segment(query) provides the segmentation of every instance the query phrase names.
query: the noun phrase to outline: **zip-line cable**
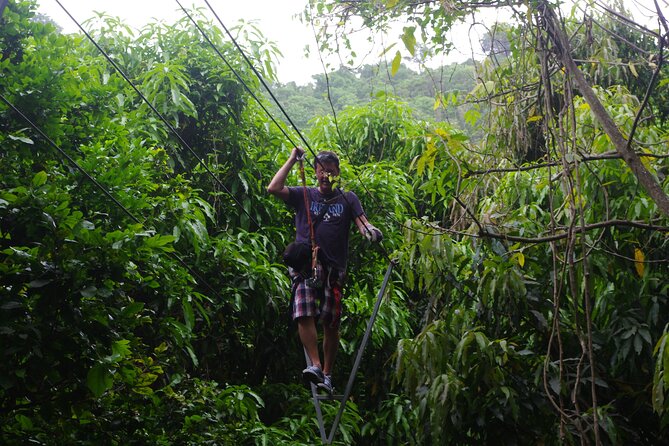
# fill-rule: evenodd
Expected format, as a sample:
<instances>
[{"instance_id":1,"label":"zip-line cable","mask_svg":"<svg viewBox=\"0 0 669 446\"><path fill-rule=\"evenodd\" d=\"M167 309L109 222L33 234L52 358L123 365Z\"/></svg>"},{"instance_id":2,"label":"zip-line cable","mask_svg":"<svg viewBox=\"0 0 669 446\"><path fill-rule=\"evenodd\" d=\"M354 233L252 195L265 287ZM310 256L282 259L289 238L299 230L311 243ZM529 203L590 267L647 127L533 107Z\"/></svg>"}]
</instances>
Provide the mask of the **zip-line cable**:
<instances>
[{"instance_id":1,"label":"zip-line cable","mask_svg":"<svg viewBox=\"0 0 669 446\"><path fill-rule=\"evenodd\" d=\"M59 146L38 126L0 92L0 99L22 118L27 123L35 130L54 148L77 170L96 186L99 189L110 199L129 217L136 223L143 225L143 222L134 215L115 197L100 183L82 167Z\"/></svg>"},{"instance_id":2,"label":"zip-line cable","mask_svg":"<svg viewBox=\"0 0 669 446\"><path fill-rule=\"evenodd\" d=\"M279 122L275 119L271 113L251 89L246 82L220 51L188 11L182 5L179 0L175 0L178 5L198 30L203 37L216 53L223 61L239 81L246 90L260 106L270 119L294 147L296 145L290 136Z\"/></svg>"},{"instance_id":3,"label":"zip-line cable","mask_svg":"<svg viewBox=\"0 0 669 446\"><path fill-rule=\"evenodd\" d=\"M134 90L140 97L179 140L183 148L187 150L196 158L198 162L205 170L232 199L257 227L261 225L256 221L224 183L218 178L179 133L134 84L120 67L111 58L82 26L70 13L62 4L59 0L55 0L56 2L91 42L110 63L116 70Z\"/></svg>"},{"instance_id":4,"label":"zip-line cable","mask_svg":"<svg viewBox=\"0 0 669 446\"><path fill-rule=\"evenodd\" d=\"M204 0L208 7L239 52L265 88L278 107L306 146L315 158L316 155L305 138L304 137L281 104L275 96L261 75L247 56L244 51L230 32L211 5L208 0ZM176 0L180 6L179 0Z\"/></svg>"},{"instance_id":5,"label":"zip-line cable","mask_svg":"<svg viewBox=\"0 0 669 446\"><path fill-rule=\"evenodd\" d=\"M211 5L208 0L204 0L210 10L222 28L228 36L242 57L261 83L272 99L288 121L305 146L313 156L317 164L324 168L311 146L297 126L290 117L285 109L265 81L261 73L255 67L253 63L246 54L235 38L225 25L217 13ZM201 28L196 24L197 27L205 38L214 48L219 56L223 57ZM175 0L189 17L195 23L190 15L184 9L179 0ZM271 118L271 114L265 109L264 110ZM292 139L290 142L295 145Z\"/></svg>"},{"instance_id":6,"label":"zip-line cable","mask_svg":"<svg viewBox=\"0 0 669 446\"><path fill-rule=\"evenodd\" d=\"M137 217L115 197L98 181L82 167L57 144L35 123L1 93L0 94L0 99L6 104L37 132L63 157L77 170L96 186L106 196L130 218L136 223L143 227L146 225ZM203 278L195 271L179 256L174 252L166 252L171 256L179 263L188 270L191 275L197 279L195 284L201 283L213 293L216 297L221 297L219 293Z\"/></svg>"}]
</instances>

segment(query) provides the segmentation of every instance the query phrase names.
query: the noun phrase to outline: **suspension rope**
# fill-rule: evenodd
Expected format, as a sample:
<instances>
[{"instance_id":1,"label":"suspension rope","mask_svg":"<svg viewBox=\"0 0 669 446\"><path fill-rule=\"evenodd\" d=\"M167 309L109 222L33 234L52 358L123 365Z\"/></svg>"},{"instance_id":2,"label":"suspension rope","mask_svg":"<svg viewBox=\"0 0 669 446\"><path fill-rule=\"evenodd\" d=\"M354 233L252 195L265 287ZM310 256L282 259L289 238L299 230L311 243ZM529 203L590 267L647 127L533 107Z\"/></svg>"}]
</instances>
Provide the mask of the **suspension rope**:
<instances>
[{"instance_id":1,"label":"suspension rope","mask_svg":"<svg viewBox=\"0 0 669 446\"><path fill-rule=\"evenodd\" d=\"M368 320L365 332L357 351L353 366L349 375L343 395L329 395L325 396L319 395L315 384L311 383L311 388L313 403L316 410L318 424L322 442L324 444L332 444L347 402L349 398L367 345L385 293L392 272L397 263L397 260L391 260L386 271L371 314ZM339 400L339 408L330 429L329 435L326 433L321 406L321 400ZM305 349L305 358L308 366L312 365L310 358Z\"/></svg>"},{"instance_id":2,"label":"suspension rope","mask_svg":"<svg viewBox=\"0 0 669 446\"><path fill-rule=\"evenodd\" d=\"M315 158L316 155L309 144L290 117L284 108L275 96L261 75L247 56L244 51L230 32L211 5L208 0L204 0L210 10L242 56L269 94L303 142ZM179 0L176 0L180 6Z\"/></svg>"},{"instance_id":3,"label":"suspension rope","mask_svg":"<svg viewBox=\"0 0 669 446\"><path fill-rule=\"evenodd\" d=\"M270 119L293 146L297 145L279 122L274 117L271 113L248 85L246 82L230 63L208 36L188 11L187 9L183 7L179 0L175 0L182 10L198 30L203 37L216 53L223 61L250 95L260 106Z\"/></svg>"},{"instance_id":4,"label":"suspension rope","mask_svg":"<svg viewBox=\"0 0 669 446\"><path fill-rule=\"evenodd\" d=\"M217 177L178 132L169 122L151 103L139 89L134 84L120 67L111 58L82 26L70 13L59 0L55 0L56 2L91 42L133 89L150 108L178 139L182 146L194 156L198 162L214 180L233 200L238 206L258 228L260 225L255 219L244 207L236 197L221 180Z\"/></svg>"},{"instance_id":5,"label":"suspension rope","mask_svg":"<svg viewBox=\"0 0 669 446\"><path fill-rule=\"evenodd\" d=\"M293 128L305 146L314 157L315 163L324 168L311 146L297 126L290 117L285 109L265 81L261 73L255 67L253 63L242 48L229 30L225 25L218 14L211 5L208 0L204 0L210 10L235 47L266 90L274 102ZM194 20L190 14L184 9L179 0L175 0L177 3L200 31L203 36L210 44L216 52L224 61L229 66L227 61L202 29ZM238 78L248 90L250 90L242 79L238 75ZM272 120L274 120L270 113L263 107L265 111ZM297 146L293 141L289 139L292 145ZM254 96L259 103L261 102Z\"/></svg>"},{"instance_id":6,"label":"suspension rope","mask_svg":"<svg viewBox=\"0 0 669 446\"><path fill-rule=\"evenodd\" d=\"M309 226L310 230L310 235L311 243L312 247L316 246L315 237L315 233L313 223L311 216L309 200L307 191L307 187L305 175L304 164L304 159L303 155L298 158L300 175L303 187L302 186L307 218L307 222Z\"/></svg>"},{"instance_id":7,"label":"suspension rope","mask_svg":"<svg viewBox=\"0 0 669 446\"><path fill-rule=\"evenodd\" d=\"M0 99L6 104L37 132L63 157L77 170L89 180L133 221L143 227L146 225L137 217L115 197L98 181L82 167L58 145L36 124L0 92ZM195 271L179 256L174 252L167 253L188 270L191 275L197 279L196 283L201 283L213 293L216 297L221 298L220 294L203 278Z\"/></svg>"}]
</instances>

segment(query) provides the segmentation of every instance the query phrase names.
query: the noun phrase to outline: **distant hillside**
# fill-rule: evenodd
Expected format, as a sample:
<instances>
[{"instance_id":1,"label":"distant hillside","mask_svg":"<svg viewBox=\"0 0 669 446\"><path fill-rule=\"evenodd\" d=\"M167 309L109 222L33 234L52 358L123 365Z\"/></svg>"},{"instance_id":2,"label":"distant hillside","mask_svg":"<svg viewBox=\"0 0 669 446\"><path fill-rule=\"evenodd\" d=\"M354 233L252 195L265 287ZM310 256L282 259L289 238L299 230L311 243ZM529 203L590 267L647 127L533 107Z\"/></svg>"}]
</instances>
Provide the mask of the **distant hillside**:
<instances>
[{"instance_id":1,"label":"distant hillside","mask_svg":"<svg viewBox=\"0 0 669 446\"><path fill-rule=\"evenodd\" d=\"M302 87L293 82L273 85L273 92L293 121L300 129L307 128L311 119L317 116L332 114L332 107L337 113L348 106L363 105L381 94L393 95L407 102L414 111L415 117L426 120L449 121L458 127L464 128L463 111L452 105L446 107L435 105L439 93L446 99L450 94L461 95L472 90L476 82L474 62L468 61L462 64L453 64L421 72L416 72L402 65L395 75L391 76L390 70L378 65L366 65L354 70L342 67L332 73L313 75L314 83ZM276 116L282 116L278 111Z\"/></svg>"}]
</instances>

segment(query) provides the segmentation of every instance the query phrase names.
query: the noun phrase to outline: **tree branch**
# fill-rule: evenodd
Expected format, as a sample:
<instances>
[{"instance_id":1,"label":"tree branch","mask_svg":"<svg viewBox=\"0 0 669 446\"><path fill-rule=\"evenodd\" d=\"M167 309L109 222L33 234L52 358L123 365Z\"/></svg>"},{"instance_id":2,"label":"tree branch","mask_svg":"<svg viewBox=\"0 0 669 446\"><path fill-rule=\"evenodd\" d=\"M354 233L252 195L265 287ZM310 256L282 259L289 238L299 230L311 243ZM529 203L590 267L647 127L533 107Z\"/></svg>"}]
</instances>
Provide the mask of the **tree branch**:
<instances>
[{"instance_id":1,"label":"tree branch","mask_svg":"<svg viewBox=\"0 0 669 446\"><path fill-rule=\"evenodd\" d=\"M571 56L570 44L563 30L559 25L555 14L548 4L546 0L541 0L539 10L549 37L554 43L556 52L568 73L575 82L596 118L601 124L617 151L635 176L640 184L657 205L659 210L669 217L669 198L658 182L643 164L637 154L628 148L628 142L602 104L578 67Z\"/></svg>"},{"instance_id":2,"label":"tree branch","mask_svg":"<svg viewBox=\"0 0 669 446\"><path fill-rule=\"evenodd\" d=\"M482 170L472 170L467 172L462 176L465 178L492 173L504 173L535 170L561 165L560 161L545 163L505 168L498 168ZM622 157L618 152L606 152L598 155L588 155L582 156L579 160L579 162L585 162L616 159L621 159ZM669 158L669 154L659 154L644 153L637 155L640 156L654 158Z\"/></svg>"},{"instance_id":3,"label":"tree branch","mask_svg":"<svg viewBox=\"0 0 669 446\"><path fill-rule=\"evenodd\" d=\"M584 233L592 230L613 227L629 227L652 231L664 232L669 234L669 227L655 225L639 221L633 221L614 219L590 224L580 227L576 226L567 231L553 234L543 237L526 237L516 236L500 233L493 233L485 229L480 229L477 234L457 232L457 234L464 236L487 238L492 238L512 242L516 242L530 244L535 244L551 242L565 239L571 236L575 233ZM444 228L439 228L445 232L455 232Z\"/></svg>"}]
</instances>

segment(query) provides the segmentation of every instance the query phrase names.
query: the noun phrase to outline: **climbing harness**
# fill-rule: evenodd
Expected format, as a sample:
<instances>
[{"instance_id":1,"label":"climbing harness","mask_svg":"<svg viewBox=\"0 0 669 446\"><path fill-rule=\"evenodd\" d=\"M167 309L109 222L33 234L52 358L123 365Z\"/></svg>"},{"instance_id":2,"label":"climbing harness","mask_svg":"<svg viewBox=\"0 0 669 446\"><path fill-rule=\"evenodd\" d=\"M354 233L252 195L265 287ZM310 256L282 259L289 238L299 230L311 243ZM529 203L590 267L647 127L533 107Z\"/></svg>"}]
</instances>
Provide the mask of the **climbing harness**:
<instances>
[{"instance_id":1,"label":"climbing harness","mask_svg":"<svg viewBox=\"0 0 669 446\"><path fill-rule=\"evenodd\" d=\"M310 383L313 401L316 412L322 444L332 444L340 421L351 393L357 372L361 362L364 351L371 335L372 328L379 311L381 303L391 274L397 260L391 260L387 269L380 289L377 296L376 302L369 320L361 343L358 349L352 370L351 371L343 394L319 395L316 384ZM336 400L340 401L340 406L329 432L326 432L321 404L322 400ZM312 365L311 361L305 349L305 358L308 366Z\"/></svg>"},{"instance_id":2,"label":"climbing harness","mask_svg":"<svg viewBox=\"0 0 669 446\"><path fill-rule=\"evenodd\" d=\"M306 282L309 287L319 288L323 285L318 274L318 260L319 248L316 242L315 236L314 223L312 220L311 215L310 203L307 188L304 166L304 153L298 157L300 174L302 185L305 209L310 233L311 251L311 277L307 278Z\"/></svg>"}]
</instances>

